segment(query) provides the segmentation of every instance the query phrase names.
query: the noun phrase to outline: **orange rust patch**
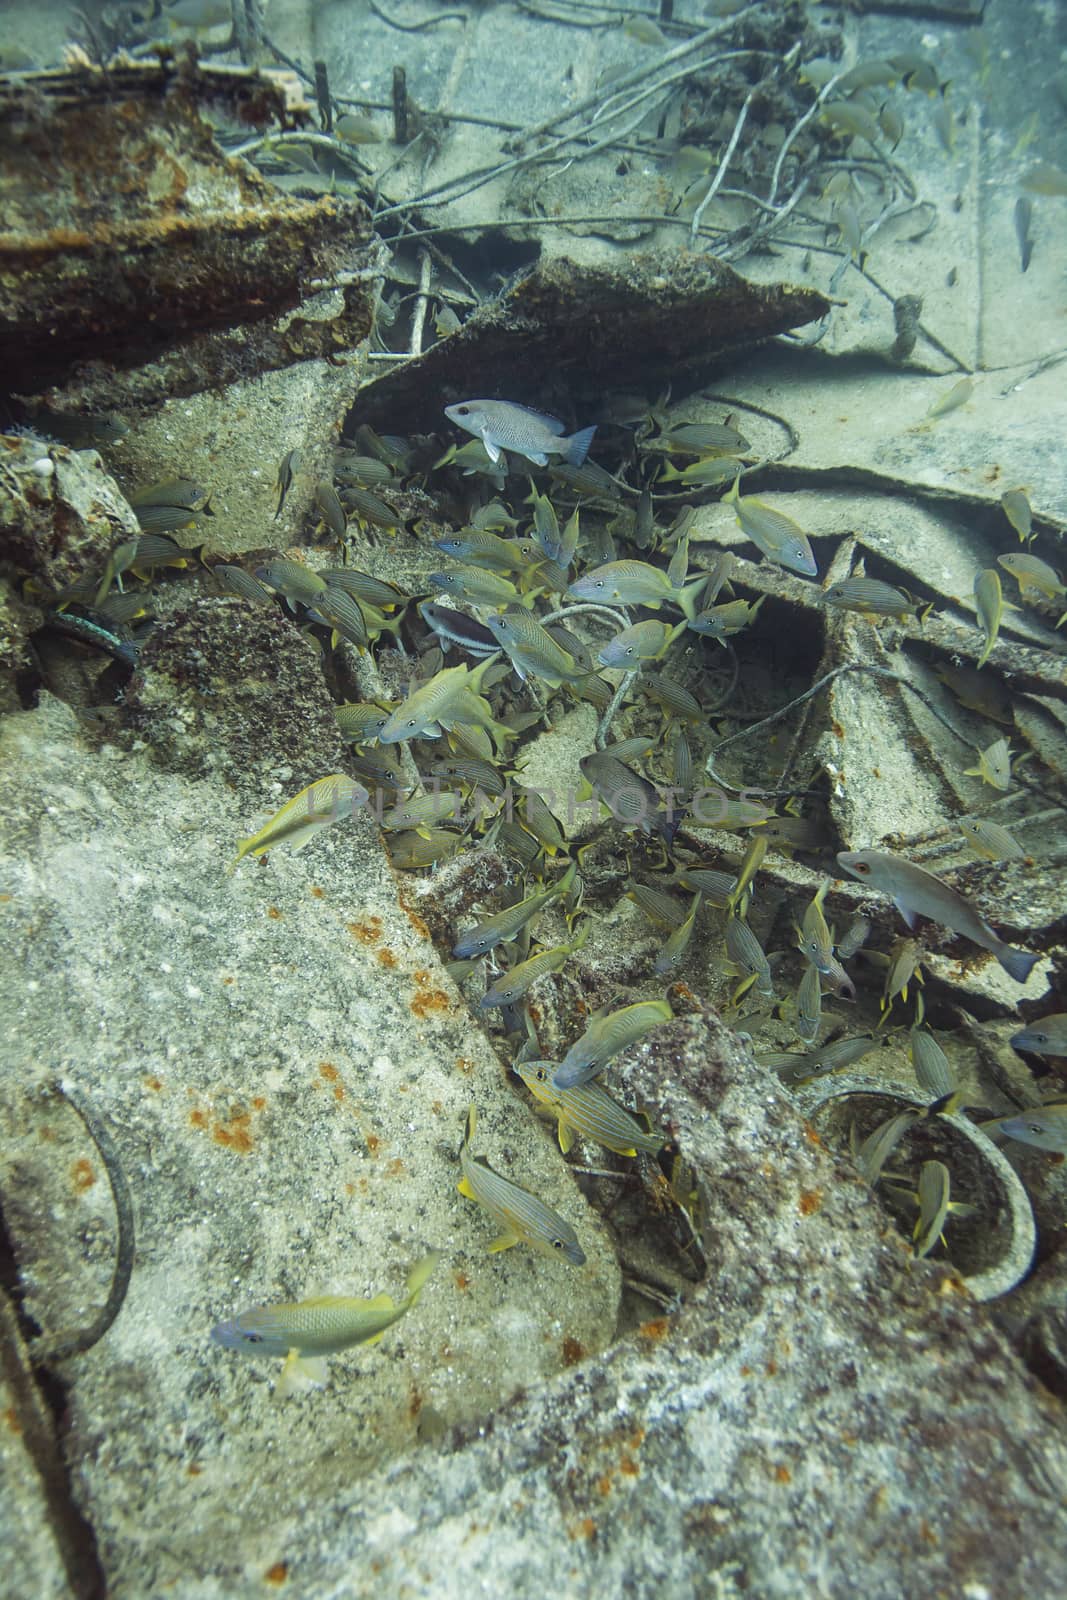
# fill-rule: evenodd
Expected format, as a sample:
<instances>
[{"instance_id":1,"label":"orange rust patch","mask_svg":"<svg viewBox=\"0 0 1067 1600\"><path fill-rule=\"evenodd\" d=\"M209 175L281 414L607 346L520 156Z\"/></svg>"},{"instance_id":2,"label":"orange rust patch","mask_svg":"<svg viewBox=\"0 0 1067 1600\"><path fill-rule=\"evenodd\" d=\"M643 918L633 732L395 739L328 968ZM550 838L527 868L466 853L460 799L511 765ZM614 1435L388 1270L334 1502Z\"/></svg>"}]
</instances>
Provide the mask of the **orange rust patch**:
<instances>
[{"instance_id":1,"label":"orange rust patch","mask_svg":"<svg viewBox=\"0 0 1067 1600\"><path fill-rule=\"evenodd\" d=\"M289 1569L287 1561L278 1561L268 1568L264 1576L264 1581L279 1587L287 1581Z\"/></svg>"},{"instance_id":2,"label":"orange rust patch","mask_svg":"<svg viewBox=\"0 0 1067 1600\"><path fill-rule=\"evenodd\" d=\"M399 1158L394 1158L388 1162L385 1168L385 1173L387 1176L394 1177L402 1175L406 1169L403 1161Z\"/></svg>"},{"instance_id":3,"label":"orange rust patch","mask_svg":"<svg viewBox=\"0 0 1067 1600\"><path fill-rule=\"evenodd\" d=\"M458 1289L465 1292L470 1286L471 1279L462 1271L457 1269L453 1274L454 1281Z\"/></svg>"},{"instance_id":4,"label":"orange rust patch","mask_svg":"<svg viewBox=\"0 0 1067 1600\"><path fill-rule=\"evenodd\" d=\"M188 1476L194 1477L202 1475L203 1469L200 1464L195 1462L189 1464L186 1470Z\"/></svg>"},{"instance_id":5,"label":"orange rust patch","mask_svg":"<svg viewBox=\"0 0 1067 1600\"><path fill-rule=\"evenodd\" d=\"M443 990L436 988L420 988L411 1002L410 1009L417 1016L421 1018L434 1013L449 1013L452 1009L452 1000Z\"/></svg>"},{"instance_id":6,"label":"orange rust patch","mask_svg":"<svg viewBox=\"0 0 1067 1600\"><path fill-rule=\"evenodd\" d=\"M381 1148L381 1140L376 1136L372 1134L366 1136L366 1143L369 1154L373 1157L377 1157Z\"/></svg>"},{"instance_id":7,"label":"orange rust patch","mask_svg":"<svg viewBox=\"0 0 1067 1600\"><path fill-rule=\"evenodd\" d=\"M96 1174L88 1158L80 1158L73 1163L71 1171L72 1183L76 1192L84 1193L96 1183Z\"/></svg>"},{"instance_id":8,"label":"orange rust patch","mask_svg":"<svg viewBox=\"0 0 1067 1600\"><path fill-rule=\"evenodd\" d=\"M809 1142L819 1147L823 1147L823 1142L820 1136L813 1126L809 1123L805 1123L804 1127L805 1135Z\"/></svg>"},{"instance_id":9,"label":"orange rust patch","mask_svg":"<svg viewBox=\"0 0 1067 1600\"><path fill-rule=\"evenodd\" d=\"M414 982L419 985L427 985L430 981L430 973L425 969L419 968L414 971L412 975Z\"/></svg>"},{"instance_id":10,"label":"orange rust patch","mask_svg":"<svg viewBox=\"0 0 1067 1600\"><path fill-rule=\"evenodd\" d=\"M155 1076L148 1076L143 1079L145 1087L159 1093L163 1087L162 1080Z\"/></svg>"},{"instance_id":11,"label":"orange rust patch","mask_svg":"<svg viewBox=\"0 0 1067 1600\"><path fill-rule=\"evenodd\" d=\"M399 901L400 905L415 932L425 939L429 940L431 936L429 926L421 916L409 904L403 895L399 895Z\"/></svg>"},{"instance_id":12,"label":"orange rust patch","mask_svg":"<svg viewBox=\"0 0 1067 1600\"><path fill-rule=\"evenodd\" d=\"M388 969L394 969L397 965L397 959L394 953L388 947L384 947L377 951L377 959L382 966Z\"/></svg>"},{"instance_id":13,"label":"orange rust patch","mask_svg":"<svg viewBox=\"0 0 1067 1600\"><path fill-rule=\"evenodd\" d=\"M812 1214L821 1208L824 1193L820 1190L806 1190L801 1192L799 1199L799 1209L801 1214L807 1216Z\"/></svg>"},{"instance_id":14,"label":"orange rust patch","mask_svg":"<svg viewBox=\"0 0 1067 1600\"><path fill-rule=\"evenodd\" d=\"M466 1075L473 1073L475 1065L472 1059L461 1056L456 1058L455 1063L457 1070Z\"/></svg>"},{"instance_id":15,"label":"orange rust patch","mask_svg":"<svg viewBox=\"0 0 1067 1600\"><path fill-rule=\"evenodd\" d=\"M348 931L360 942L369 946L378 943L381 939L382 922L380 918L372 916L362 921L351 922L347 924Z\"/></svg>"},{"instance_id":16,"label":"orange rust patch","mask_svg":"<svg viewBox=\"0 0 1067 1600\"><path fill-rule=\"evenodd\" d=\"M334 1082L339 1079L339 1073L337 1068L331 1063L324 1061L319 1063L318 1069L321 1076L329 1081Z\"/></svg>"},{"instance_id":17,"label":"orange rust patch","mask_svg":"<svg viewBox=\"0 0 1067 1600\"><path fill-rule=\"evenodd\" d=\"M261 1111L264 1109L267 1103L265 1097L261 1096L253 1096L251 1103L254 1110Z\"/></svg>"},{"instance_id":18,"label":"orange rust patch","mask_svg":"<svg viewBox=\"0 0 1067 1600\"><path fill-rule=\"evenodd\" d=\"M843 727L838 721L834 720L831 725L834 735L840 739L844 739L845 735L845 731Z\"/></svg>"},{"instance_id":19,"label":"orange rust patch","mask_svg":"<svg viewBox=\"0 0 1067 1600\"><path fill-rule=\"evenodd\" d=\"M766 1375L770 1377L777 1375L778 1369L778 1363L772 1358L767 1361L765 1368Z\"/></svg>"},{"instance_id":20,"label":"orange rust patch","mask_svg":"<svg viewBox=\"0 0 1067 1600\"><path fill-rule=\"evenodd\" d=\"M596 1487L601 1496L605 1498L611 1494L612 1490L612 1482L609 1474L604 1474L596 1481Z\"/></svg>"},{"instance_id":21,"label":"orange rust patch","mask_svg":"<svg viewBox=\"0 0 1067 1600\"><path fill-rule=\"evenodd\" d=\"M940 1541L937 1535L930 1527L925 1518L920 1518L919 1529L919 1537L929 1544L935 1547L939 1545Z\"/></svg>"},{"instance_id":22,"label":"orange rust patch","mask_svg":"<svg viewBox=\"0 0 1067 1600\"><path fill-rule=\"evenodd\" d=\"M634 1477L638 1475L640 1470L638 1464L628 1452L623 1452L620 1461L620 1470L624 1475Z\"/></svg>"},{"instance_id":23,"label":"orange rust patch","mask_svg":"<svg viewBox=\"0 0 1067 1600\"><path fill-rule=\"evenodd\" d=\"M225 985L233 985L236 979L231 975L227 975L222 980Z\"/></svg>"},{"instance_id":24,"label":"orange rust patch","mask_svg":"<svg viewBox=\"0 0 1067 1600\"><path fill-rule=\"evenodd\" d=\"M776 1481L783 1484L791 1482L791 1471L783 1464L778 1464L774 1470L774 1476Z\"/></svg>"},{"instance_id":25,"label":"orange rust patch","mask_svg":"<svg viewBox=\"0 0 1067 1600\"><path fill-rule=\"evenodd\" d=\"M334 1086L333 1093L334 1098L339 1102L343 1101L345 1097L345 1090L340 1084Z\"/></svg>"},{"instance_id":26,"label":"orange rust patch","mask_svg":"<svg viewBox=\"0 0 1067 1600\"><path fill-rule=\"evenodd\" d=\"M583 1358L585 1353L584 1348L578 1340L568 1336L562 1341L562 1358L565 1367L573 1366Z\"/></svg>"},{"instance_id":27,"label":"orange rust patch","mask_svg":"<svg viewBox=\"0 0 1067 1600\"><path fill-rule=\"evenodd\" d=\"M748 1365L742 1365L739 1369L740 1376L746 1377L750 1375L752 1370Z\"/></svg>"},{"instance_id":28,"label":"orange rust patch","mask_svg":"<svg viewBox=\"0 0 1067 1600\"><path fill-rule=\"evenodd\" d=\"M209 1125L209 1117L205 1111L198 1109L194 1109L190 1114L189 1120L193 1126L202 1129L206 1129Z\"/></svg>"},{"instance_id":29,"label":"orange rust patch","mask_svg":"<svg viewBox=\"0 0 1067 1600\"><path fill-rule=\"evenodd\" d=\"M356 1191L356 1185L350 1181L345 1183L345 1192L350 1195L354 1194Z\"/></svg>"},{"instance_id":30,"label":"orange rust patch","mask_svg":"<svg viewBox=\"0 0 1067 1600\"><path fill-rule=\"evenodd\" d=\"M226 1122L216 1121L212 1129L212 1136L216 1142L241 1154L249 1154L253 1148L253 1142L249 1129L251 1114L246 1112L232 1115Z\"/></svg>"},{"instance_id":31,"label":"orange rust patch","mask_svg":"<svg viewBox=\"0 0 1067 1600\"><path fill-rule=\"evenodd\" d=\"M656 1318L641 1324L638 1330L640 1336L649 1340L658 1341L667 1337L669 1332L669 1318Z\"/></svg>"},{"instance_id":32,"label":"orange rust patch","mask_svg":"<svg viewBox=\"0 0 1067 1600\"><path fill-rule=\"evenodd\" d=\"M2 1413L4 1422L10 1432L17 1435L22 1434L22 1427L14 1407L6 1407Z\"/></svg>"},{"instance_id":33,"label":"orange rust patch","mask_svg":"<svg viewBox=\"0 0 1067 1600\"><path fill-rule=\"evenodd\" d=\"M281 920L283 915L279 908L273 905L267 907L267 916L274 920Z\"/></svg>"},{"instance_id":34,"label":"orange rust patch","mask_svg":"<svg viewBox=\"0 0 1067 1600\"><path fill-rule=\"evenodd\" d=\"M319 886L314 885L309 889L312 896L318 899L324 898L326 892Z\"/></svg>"}]
</instances>

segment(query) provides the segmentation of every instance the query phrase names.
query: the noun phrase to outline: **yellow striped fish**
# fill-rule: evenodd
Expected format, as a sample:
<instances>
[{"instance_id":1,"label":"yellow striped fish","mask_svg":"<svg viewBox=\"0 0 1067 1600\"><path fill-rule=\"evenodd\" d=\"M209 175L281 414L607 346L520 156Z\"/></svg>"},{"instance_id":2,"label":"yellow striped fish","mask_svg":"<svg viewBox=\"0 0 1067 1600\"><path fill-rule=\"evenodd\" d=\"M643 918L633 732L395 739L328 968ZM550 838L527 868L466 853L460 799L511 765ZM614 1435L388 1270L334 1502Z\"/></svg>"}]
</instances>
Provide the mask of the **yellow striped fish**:
<instances>
[{"instance_id":1,"label":"yellow striped fish","mask_svg":"<svg viewBox=\"0 0 1067 1600\"><path fill-rule=\"evenodd\" d=\"M369 799L368 789L345 774L332 774L309 785L274 814L258 832L239 841L237 854L227 870L231 873L246 854L264 853L284 842L295 852L303 848L315 834L335 821L351 815Z\"/></svg>"},{"instance_id":2,"label":"yellow striped fish","mask_svg":"<svg viewBox=\"0 0 1067 1600\"><path fill-rule=\"evenodd\" d=\"M535 1060L515 1064L515 1070L536 1099L557 1118L559 1143L564 1155L572 1148L575 1132L589 1138L620 1155L633 1156L640 1150L655 1155L665 1143L665 1135L646 1132L637 1119L594 1081L569 1089L558 1090L552 1085L553 1062Z\"/></svg>"},{"instance_id":3,"label":"yellow striped fish","mask_svg":"<svg viewBox=\"0 0 1067 1600\"><path fill-rule=\"evenodd\" d=\"M463 1175L457 1186L461 1194L475 1201L488 1211L503 1231L488 1247L491 1252L501 1251L519 1243L526 1243L543 1254L551 1256L560 1255L579 1267L587 1261L574 1230L567 1222L533 1194L496 1171L485 1161L472 1155L469 1147L475 1131L477 1118L476 1108L472 1105L469 1111L459 1156Z\"/></svg>"},{"instance_id":4,"label":"yellow striped fish","mask_svg":"<svg viewBox=\"0 0 1067 1600\"><path fill-rule=\"evenodd\" d=\"M407 1295L396 1305L387 1293L368 1299L349 1296L320 1296L301 1301L254 1308L214 1327L211 1337L226 1348L249 1354L287 1358L274 1393L277 1399L301 1389L326 1383L326 1357L360 1344L378 1344L386 1331L415 1305L439 1258L432 1252L412 1268L406 1283Z\"/></svg>"}]
</instances>

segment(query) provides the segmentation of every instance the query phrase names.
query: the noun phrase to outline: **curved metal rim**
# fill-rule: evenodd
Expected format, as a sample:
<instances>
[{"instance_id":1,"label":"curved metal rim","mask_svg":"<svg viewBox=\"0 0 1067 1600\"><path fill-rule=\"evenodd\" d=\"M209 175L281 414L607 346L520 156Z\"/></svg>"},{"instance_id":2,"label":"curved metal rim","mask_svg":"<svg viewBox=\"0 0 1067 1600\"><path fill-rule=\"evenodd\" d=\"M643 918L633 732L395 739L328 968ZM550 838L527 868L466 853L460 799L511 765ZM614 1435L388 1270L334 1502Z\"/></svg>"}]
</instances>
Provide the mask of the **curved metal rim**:
<instances>
[{"instance_id":1,"label":"curved metal rim","mask_svg":"<svg viewBox=\"0 0 1067 1600\"><path fill-rule=\"evenodd\" d=\"M1002 1296L1018 1285L1030 1270L1036 1247L1036 1226L1028 1193L1014 1169L986 1134L963 1116L941 1113L941 1119L970 1142L992 1168L1007 1199L1011 1215L1011 1241L1001 1260L985 1271L962 1279L970 1293L977 1301L988 1301ZM809 1116L831 1101L857 1094L873 1095L925 1109L926 1103L881 1082L852 1076L835 1082L813 1083L793 1092L802 1114Z\"/></svg>"}]
</instances>

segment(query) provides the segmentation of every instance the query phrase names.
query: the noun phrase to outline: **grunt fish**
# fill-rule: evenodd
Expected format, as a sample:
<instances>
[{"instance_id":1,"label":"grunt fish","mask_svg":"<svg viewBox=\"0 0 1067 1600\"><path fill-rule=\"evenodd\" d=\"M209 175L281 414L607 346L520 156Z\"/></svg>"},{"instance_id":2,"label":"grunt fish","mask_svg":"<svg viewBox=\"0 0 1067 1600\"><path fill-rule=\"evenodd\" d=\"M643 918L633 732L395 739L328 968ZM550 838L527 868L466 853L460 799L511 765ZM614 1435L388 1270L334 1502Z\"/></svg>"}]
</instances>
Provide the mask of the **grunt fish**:
<instances>
[{"instance_id":1,"label":"grunt fish","mask_svg":"<svg viewBox=\"0 0 1067 1600\"><path fill-rule=\"evenodd\" d=\"M560 971L568 961L584 944L588 936L590 924L587 919L572 940L564 944L545 950L511 968L495 981L478 1002L478 1009L484 1011L512 1005L521 998L543 977Z\"/></svg>"},{"instance_id":2,"label":"grunt fish","mask_svg":"<svg viewBox=\"0 0 1067 1600\"><path fill-rule=\"evenodd\" d=\"M957 1079L942 1048L932 1033L916 1025L911 1030L909 1036L910 1055L919 1087L939 1101L955 1093L958 1087Z\"/></svg>"},{"instance_id":3,"label":"grunt fish","mask_svg":"<svg viewBox=\"0 0 1067 1600\"><path fill-rule=\"evenodd\" d=\"M585 1265L586 1258L573 1228L553 1210L526 1189L499 1173L484 1160L472 1155L470 1145L476 1130L477 1114L473 1104L469 1111L460 1152L460 1159L463 1175L457 1187L462 1195L481 1204L503 1231L488 1247L490 1252L500 1251L524 1242L547 1256L561 1255L574 1265Z\"/></svg>"},{"instance_id":4,"label":"grunt fish","mask_svg":"<svg viewBox=\"0 0 1067 1600\"><path fill-rule=\"evenodd\" d=\"M920 618L921 610L919 604L912 596L888 583L865 577L853 577L830 586L822 595L822 604L858 611L867 616L887 616L903 621L910 617Z\"/></svg>"},{"instance_id":5,"label":"grunt fish","mask_svg":"<svg viewBox=\"0 0 1067 1600\"><path fill-rule=\"evenodd\" d=\"M992 861L1015 859L1027 859L1025 852L1008 830L986 818L964 818L958 825L968 847L977 858Z\"/></svg>"},{"instance_id":6,"label":"grunt fish","mask_svg":"<svg viewBox=\"0 0 1067 1600\"><path fill-rule=\"evenodd\" d=\"M998 563L1015 578L1024 597L1029 589L1035 590L1053 601L1067 594L1067 588L1050 565L1029 552L1017 552L998 556ZM1059 626L1066 619L1061 616Z\"/></svg>"},{"instance_id":7,"label":"grunt fish","mask_svg":"<svg viewBox=\"0 0 1067 1600\"><path fill-rule=\"evenodd\" d=\"M327 584L314 570L305 565L282 558L275 558L255 570L255 576L285 599L291 610L295 611L297 605L309 606L314 604L319 597L326 594Z\"/></svg>"},{"instance_id":8,"label":"grunt fish","mask_svg":"<svg viewBox=\"0 0 1067 1600\"><path fill-rule=\"evenodd\" d=\"M656 619L648 619L621 630L599 650L597 657L599 664L606 667L628 670L662 658L670 646L687 627L686 619L673 626Z\"/></svg>"},{"instance_id":9,"label":"grunt fish","mask_svg":"<svg viewBox=\"0 0 1067 1600\"><path fill-rule=\"evenodd\" d=\"M986 783L1002 792L1009 790L1011 786L1011 760L1010 747L1006 738L1001 738L979 753L977 766L971 769L965 769L965 775L979 776Z\"/></svg>"},{"instance_id":10,"label":"grunt fish","mask_svg":"<svg viewBox=\"0 0 1067 1600\"><path fill-rule=\"evenodd\" d=\"M922 1258L929 1254L940 1237L950 1208L950 1176L948 1168L939 1160L930 1160L923 1163L918 1183L919 1214L913 1234L913 1247L916 1257Z\"/></svg>"},{"instance_id":11,"label":"grunt fish","mask_svg":"<svg viewBox=\"0 0 1067 1600\"><path fill-rule=\"evenodd\" d=\"M274 1393L278 1399L301 1388L324 1385L326 1378L326 1357L358 1345L379 1343L385 1332L416 1304L440 1257L431 1252L409 1272L405 1297L396 1305L387 1293L368 1299L346 1296L320 1296L300 1301L256 1307L214 1327L211 1337L226 1348L254 1356L287 1357Z\"/></svg>"},{"instance_id":12,"label":"grunt fish","mask_svg":"<svg viewBox=\"0 0 1067 1600\"><path fill-rule=\"evenodd\" d=\"M559 645L543 626L526 612L506 611L485 618L485 624L509 659L515 671L522 680L531 679L554 689L586 675L572 654Z\"/></svg>"},{"instance_id":13,"label":"grunt fish","mask_svg":"<svg viewBox=\"0 0 1067 1600\"><path fill-rule=\"evenodd\" d=\"M985 636L985 643L976 665L976 670L980 669L987 661L996 641L1003 612L1003 600L1000 579L995 569L983 569L974 580L974 594L979 622Z\"/></svg>"},{"instance_id":14,"label":"grunt fish","mask_svg":"<svg viewBox=\"0 0 1067 1600\"><path fill-rule=\"evenodd\" d=\"M274 521L279 518L292 485L294 478L299 471L302 463L302 454L297 448L286 453L279 466L275 486L279 496L277 508L274 517Z\"/></svg>"},{"instance_id":15,"label":"grunt fish","mask_svg":"<svg viewBox=\"0 0 1067 1600\"><path fill-rule=\"evenodd\" d=\"M792 519L754 497L739 495L739 477L723 499L723 503L732 504L737 522L742 530L767 559L802 575L813 577L818 575L817 566L807 535Z\"/></svg>"},{"instance_id":16,"label":"grunt fish","mask_svg":"<svg viewBox=\"0 0 1067 1600\"><path fill-rule=\"evenodd\" d=\"M559 1146L565 1155L572 1148L575 1133L591 1139L620 1155L635 1156L639 1150L655 1155L665 1143L665 1135L647 1132L633 1115L623 1107L596 1082L590 1082L567 1089L557 1089L552 1082L553 1064L542 1059L516 1063L514 1069L535 1098L557 1118Z\"/></svg>"},{"instance_id":17,"label":"grunt fish","mask_svg":"<svg viewBox=\"0 0 1067 1600\"><path fill-rule=\"evenodd\" d=\"M1018 487L1004 492L999 502L1011 525L1018 535L1020 542L1029 542L1032 531L1032 510L1027 496L1024 490Z\"/></svg>"},{"instance_id":18,"label":"grunt fish","mask_svg":"<svg viewBox=\"0 0 1067 1600\"><path fill-rule=\"evenodd\" d=\"M681 588L676 588L662 569L637 560L622 560L607 563L592 570L570 584L566 591L567 597L575 600L627 605L644 605L654 609L665 601L678 605L687 617L694 616L696 599L706 582L704 575Z\"/></svg>"},{"instance_id":19,"label":"grunt fish","mask_svg":"<svg viewBox=\"0 0 1067 1600\"><path fill-rule=\"evenodd\" d=\"M821 1019L821 981L819 968L810 964L806 966L796 992L796 1031L800 1038L809 1043L813 1042L818 1035Z\"/></svg>"},{"instance_id":20,"label":"grunt fish","mask_svg":"<svg viewBox=\"0 0 1067 1600\"><path fill-rule=\"evenodd\" d=\"M683 960L691 940L702 901L702 895L697 891L693 897L691 908L684 922L670 934L655 959L654 972L659 978L667 978L672 976Z\"/></svg>"},{"instance_id":21,"label":"grunt fish","mask_svg":"<svg viewBox=\"0 0 1067 1600\"><path fill-rule=\"evenodd\" d=\"M515 939L527 924L554 900L568 891L576 874L576 867L573 863L561 880L546 890L529 897L478 923L459 937L453 947L453 957L460 959L484 956L501 943Z\"/></svg>"},{"instance_id":22,"label":"grunt fish","mask_svg":"<svg viewBox=\"0 0 1067 1600\"><path fill-rule=\"evenodd\" d=\"M725 940L727 954L730 960L741 973L744 981L735 993L735 1002L746 988L754 984L758 993L770 996L774 992L768 960L759 941L746 921L735 915L729 915L726 921Z\"/></svg>"},{"instance_id":23,"label":"grunt fish","mask_svg":"<svg viewBox=\"0 0 1067 1600\"><path fill-rule=\"evenodd\" d=\"M249 853L263 854L279 844L287 844L294 853L302 849L314 835L334 822L350 816L368 801L369 793L365 787L344 774L332 774L314 782L285 804L253 835L239 841L237 853L228 869L231 873L242 858Z\"/></svg>"},{"instance_id":24,"label":"grunt fish","mask_svg":"<svg viewBox=\"0 0 1067 1600\"><path fill-rule=\"evenodd\" d=\"M551 1082L553 1090L569 1090L586 1083L599 1074L611 1059L660 1024L673 1020L672 1006L665 1000L637 1002L620 1010L598 1013L578 1040L573 1044L556 1070Z\"/></svg>"},{"instance_id":25,"label":"grunt fish","mask_svg":"<svg viewBox=\"0 0 1067 1600\"><path fill-rule=\"evenodd\" d=\"M1003 941L965 898L932 874L898 856L874 850L838 853L837 861L846 872L877 890L890 895L909 928L913 927L917 915L922 915L960 934L993 953L999 963L1017 982L1025 983L1039 956L1013 947Z\"/></svg>"}]
</instances>

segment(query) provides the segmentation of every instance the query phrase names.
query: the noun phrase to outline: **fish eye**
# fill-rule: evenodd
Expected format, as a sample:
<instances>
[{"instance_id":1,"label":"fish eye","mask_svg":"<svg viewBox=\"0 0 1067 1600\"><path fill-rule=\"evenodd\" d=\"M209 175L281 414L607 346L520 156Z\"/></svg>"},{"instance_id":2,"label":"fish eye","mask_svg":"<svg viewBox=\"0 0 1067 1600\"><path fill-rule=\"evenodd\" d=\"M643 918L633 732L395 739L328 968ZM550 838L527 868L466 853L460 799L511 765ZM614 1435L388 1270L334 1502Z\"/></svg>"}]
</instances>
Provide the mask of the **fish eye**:
<instances>
[{"instance_id":1,"label":"fish eye","mask_svg":"<svg viewBox=\"0 0 1067 1600\"><path fill-rule=\"evenodd\" d=\"M552 1241L553 1247L558 1250L564 1249L566 1243L560 1238L554 1238Z\"/></svg>"},{"instance_id":2,"label":"fish eye","mask_svg":"<svg viewBox=\"0 0 1067 1600\"><path fill-rule=\"evenodd\" d=\"M243 1336L246 1341L247 1342L255 1344L263 1341L263 1336L255 1332L246 1332Z\"/></svg>"},{"instance_id":3,"label":"fish eye","mask_svg":"<svg viewBox=\"0 0 1067 1600\"><path fill-rule=\"evenodd\" d=\"M864 862L858 862L855 866L856 871L864 875L868 874L870 869L868 864Z\"/></svg>"},{"instance_id":4,"label":"fish eye","mask_svg":"<svg viewBox=\"0 0 1067 1600\"><path fill-rule=\"evenodd\" d=\"M460 415L465 416L470 414L470 407L466 405L459 405L455 408Z\"/></svg>"}]
</instances>

